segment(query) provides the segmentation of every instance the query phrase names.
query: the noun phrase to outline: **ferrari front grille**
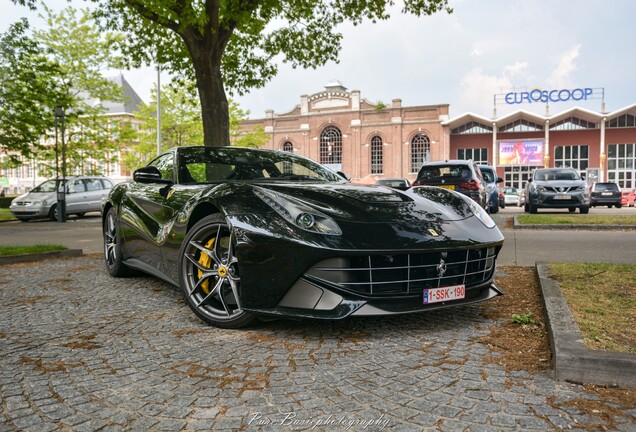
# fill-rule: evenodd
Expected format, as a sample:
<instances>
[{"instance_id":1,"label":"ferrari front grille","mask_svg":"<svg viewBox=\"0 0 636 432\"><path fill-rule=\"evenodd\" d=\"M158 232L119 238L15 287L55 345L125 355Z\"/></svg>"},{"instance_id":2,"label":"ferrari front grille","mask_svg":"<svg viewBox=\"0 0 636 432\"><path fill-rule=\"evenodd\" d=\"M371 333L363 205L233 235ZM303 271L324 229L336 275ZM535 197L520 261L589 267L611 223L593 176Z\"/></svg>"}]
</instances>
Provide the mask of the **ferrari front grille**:
<instances>
[{"instance_id":1,"label":"ferrari front grille","mask_svg":"<svg viewBox=\"0 0 636 432\"><path fill-rule=\"evenodd\" d=\"M495 268L496 248L491 246L484 248L399 254L383 254L333 258L321 261L306 272L305 276L316 281L337 286L342 289L367 296L407 296L421 293L425 289L464 284L467 289L484 284L492 278Z\"/></svg>"}]
</instances>

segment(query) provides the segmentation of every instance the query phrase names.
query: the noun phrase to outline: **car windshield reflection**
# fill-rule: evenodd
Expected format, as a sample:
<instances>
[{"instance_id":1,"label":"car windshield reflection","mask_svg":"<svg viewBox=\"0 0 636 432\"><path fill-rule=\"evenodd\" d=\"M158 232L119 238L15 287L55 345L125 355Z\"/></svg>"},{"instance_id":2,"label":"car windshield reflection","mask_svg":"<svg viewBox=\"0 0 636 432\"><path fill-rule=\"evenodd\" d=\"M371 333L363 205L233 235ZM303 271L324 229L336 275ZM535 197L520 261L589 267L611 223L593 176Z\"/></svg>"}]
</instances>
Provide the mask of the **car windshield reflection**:
<instances>
[{"instance_id":1,"label":"car windshield reflection","mask_svg":"<svg viewBox=\"0 0 636 432\"><path fill-rule=\"evenodd\" d=\"M197 184L233 181L302 182L323 182L340 183L347 182L341 176L327 168L308 159L284 152L271 152L249 151L238 148L188 148L180 153L179 174L180 184Z\"/></svg>"}]
</instances>

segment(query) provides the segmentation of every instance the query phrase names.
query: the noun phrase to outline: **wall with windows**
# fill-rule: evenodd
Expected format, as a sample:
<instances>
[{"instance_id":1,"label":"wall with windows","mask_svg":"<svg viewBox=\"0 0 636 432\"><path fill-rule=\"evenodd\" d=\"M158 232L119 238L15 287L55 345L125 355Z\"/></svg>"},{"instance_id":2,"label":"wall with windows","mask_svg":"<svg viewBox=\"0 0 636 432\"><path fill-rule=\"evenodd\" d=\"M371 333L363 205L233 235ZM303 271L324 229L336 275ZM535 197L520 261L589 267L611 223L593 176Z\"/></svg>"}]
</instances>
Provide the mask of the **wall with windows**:
<instances>
[{"instance_id":1,"label":"wall with windows","mask_svg":"<svg viewBox=\"0 0 636 432\"><path fill-rule=\"evenodd\" d=\"M469 113L443 122L450 135L450 154L459 158L475 158L475 149L487 148L489 162L495 164L498 173L505 181L506 186L523 187L534 169L545 166L552 167L571 167L584 174L588 168L601 168L601 180L616 182L622 188L636 188L636 104L610 113L597 113L579 108L573 108L552 116L543 116L523 111L519 111L500 118L488 118ZM504 165L500 163L497 145L500 141L526 141L531 139L544 141L544 158L531 165ZM493 148L493 141L497 143Z\"/></svg>"}]
</instances>

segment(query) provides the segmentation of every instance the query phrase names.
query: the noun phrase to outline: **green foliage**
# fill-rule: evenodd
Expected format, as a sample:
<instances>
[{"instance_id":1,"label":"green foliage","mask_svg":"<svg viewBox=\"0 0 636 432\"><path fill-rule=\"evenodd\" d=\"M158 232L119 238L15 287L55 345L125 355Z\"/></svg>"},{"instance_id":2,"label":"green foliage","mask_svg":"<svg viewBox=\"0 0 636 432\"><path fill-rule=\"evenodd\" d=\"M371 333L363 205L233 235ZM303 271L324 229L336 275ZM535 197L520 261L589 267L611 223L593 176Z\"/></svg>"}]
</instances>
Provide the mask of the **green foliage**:
<instances>
[{"instance_id":1,"label":"green foliage","mask_svg":"<svg viewBox=\"0 0 636 432\"><path fill-rule=\"evenodd\" d=\"M104 28L125 32L129 36L121 42L120 49L133 67L145 64L157 63L175 76L188 78L197 83L203 114L204 144L211 146L230 144L229 106L225 91L226 87L231 94L243 94L253 88L261 87L278 73L277 59L290 63L294 67L315 68L331 61L337 62L342 38L337 26L347 21L356 25L368 19L373 22L389 19L388 7L394 4L393 0L372 0L359 2L274 0L217 1L173 0L105 0L100 3L98 16ZM447 0L405 0L402 12L419 16L432 14L444 10L451 12Z\"/></svg>"},{"instance_id":2,"label":"green foliage","mask_svg":"<svg viewBox=\"0 0 636 432\"><path fill-rule=\"evenodd\" d=\"M379 100L379 102L378 100L374 106L374 109L379 111L385 109L387 106L383 101Z\"/></svg>"},{"instance_id":3,"label":"green foliage","mask_svg":"<svg viewBox=\"0 0 636 432\"><path fill-rule=\"evenodd\" d=\"M54 107L66 101L64 93L59 91L56 80L60 73L59 65L48 57L49 51L35 40L28 36L29 27L26 18L12 25L6 33L0 35L0 107L0 153L7 153L14 166L19 163L19 153L28 157L40 147L40 138L53 128Z\"/></svg>"},{"instance_id":4,"label":"green foliage","mask_svg":"<svg viewBox=\"0 0 636 432\"><path fill-rule=\"evenodd\" d=\"M533 313L526 313L524 314L512 314L511 319L512 322L516 324L520 324L525 325L529 324L533 325L537 323L536 322L533 317Z\"/></svg>"},{"instance_id":5,"label":"green foliage","mask_svg":"<svg viewBox=\"0 0 636 432\"><path fill-rule=\"evenodd\" d=\"M0 150L12 153L13 159L29 159L36 149L38 159L43 163L41 170L43 175L52 176L55 172L55 108L59 106L64 109L64 118L59 118L58 124L60 132L58 139L61 145L63 128L67 165L66 173L95 174L100 172L100 165L107 162L114 162L115 156L121 145L131 137L127 127L106 116L102 101L123 101L123 90L120 85L103 77L101 73L102 69L122 66L121 59L114 55L113 47L121 41L122 36L111 32L103 32L98 29L89 10L78 11L70 6L57 14L42 4L43 16L48 25L47 29L34 31L32 37L27 35L29 28L25 20L15 24L2 37L0 56L0 75L12 78L2 80L0 86L0 122L3 126L0 132ZM43 137L47 139L49 145L40 145Z\"/></svg>"},{"instance_id":6,"label":"green foliage","mask_svg":"<svg viewBox=\"0 0 636 432\"><path fill-rule=\"evenodd\" d=\"M175 146L194 145L203 145L203 131L201 119L201 108L192 82L185 80L176 80L161 87L161 151ZM124 157L124 163L131 171L148 163L157 153L157 91L154 87L151 91L150 103L141 107L136 114L137 119L141 122L144 128L138 136L138 140L130 149Z\"/></svg>"},{"instance_id":7,"label":"green foliage","mask_svg":"<svg viewBox=\"0 0 636 432\"><path fill-rule=\"evenodd\" d=\"M249 117L249 111L242 110L238 104L232 101L229 101L230 132L232 145L235 146L257 148L267 143L270 139L270 135L266 134L262 125L260 125L250 130L240 130L240 123L248 119Z\"/></svg>"},{"instance_id":8,"label":"green foliage","mask_svg":"<svg viewBox=\"0 0 636 432\"><path fill-rule=\"evenodd\" d=\"M24 246L0 246L0 256L6 256L27 254L47 252L65 250L69 249L65 246L56 244L36 244L38 245Z\"/></svg>"}]
</instances>

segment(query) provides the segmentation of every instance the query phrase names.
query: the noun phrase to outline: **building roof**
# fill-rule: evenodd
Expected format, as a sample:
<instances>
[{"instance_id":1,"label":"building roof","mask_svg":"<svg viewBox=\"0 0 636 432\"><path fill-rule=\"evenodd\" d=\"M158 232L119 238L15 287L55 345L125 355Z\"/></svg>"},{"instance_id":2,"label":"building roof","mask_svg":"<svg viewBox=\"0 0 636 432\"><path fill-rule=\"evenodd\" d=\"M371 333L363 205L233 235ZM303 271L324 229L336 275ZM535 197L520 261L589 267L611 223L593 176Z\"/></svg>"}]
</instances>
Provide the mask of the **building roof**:
<instances>
[{"instance_id":1,"label":"building roof","mask_svg":"<svg viewBox=\"0 0 636 432\"><path fill-rule=\"evenodd\" d=\"M123 90L124 100L120 102L105 101L101 101L101 105L106 109L106 115L125 114L132 114L136 111L138 111L143 102L141 98L127 81L122 74L118 76L108 78L108 79L122 86Z\"/></svg>"},{"instance_id":2,"label":"building roof","mask_svg":"<svg viewBox=\"0 0 636 432\"><path fill-rule=\"evenodd\" d=\"M550 116L546 116L523 110L519 110L496 118L489 118L468 112L443 122L442 125L453 128L458 127L472 121L486 125L494 125L501 126L515 120L522 119L540 123L547 121L554 123L572 117L576 117L594 123L620 116L626 114L636 115L636 103L608 113L596 112L580 107L574 107Z\"/></svg>"}]
</instances>

